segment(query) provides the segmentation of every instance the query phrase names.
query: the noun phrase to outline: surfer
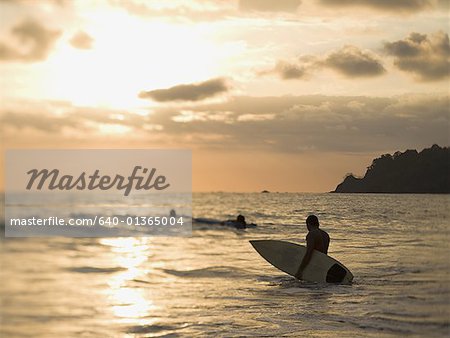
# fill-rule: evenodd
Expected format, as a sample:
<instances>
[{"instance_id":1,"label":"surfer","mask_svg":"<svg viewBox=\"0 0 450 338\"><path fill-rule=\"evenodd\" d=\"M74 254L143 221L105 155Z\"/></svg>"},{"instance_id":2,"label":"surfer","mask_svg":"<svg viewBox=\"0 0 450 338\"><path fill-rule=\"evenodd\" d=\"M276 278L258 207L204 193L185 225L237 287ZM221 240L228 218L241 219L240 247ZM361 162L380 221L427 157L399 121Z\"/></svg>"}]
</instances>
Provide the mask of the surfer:
<instances>
[{"instance_id":1,"label":"surfer","mask_svg":"<svg viewBox=\"0 0 450 338\"><path fill-rule=\"evenodd\" d=\"M238 215L236 219L224 221L220 222L221 226L222 225L233 227L237 229L240 229L253 228L257 226L257 224L251 223L247 223L244 216L240 214L241 215Z\"/></svg>"},{"instance_id":2,"label":"surfer","mask_svg":"<svg viewBox=\"0 0 450 338\"><path fill-rule=\"evenodd\" d=\"M327 255L330 239L328 233L320 229L319 228L319 221L316 215L309 215L306 220L306 224L308 231L306 238L307 247L307 251L304 257L296 274L295 275L298 279L302 279L303 271L308 264L312 256L314 250L317 250Z\"/></svg>"},{"instance_id":3,"label":"surfer","mask_svg":"<svg viewBox=\"0 0 450 338\"><path fill-rule=\"evenodd\" d=\"M222 222L222 225L233 226L237 228L238 229L245 229L247 226L244 215L239 214L235 220L228 220L224 222Z\"/></svg>"}]
</instances>

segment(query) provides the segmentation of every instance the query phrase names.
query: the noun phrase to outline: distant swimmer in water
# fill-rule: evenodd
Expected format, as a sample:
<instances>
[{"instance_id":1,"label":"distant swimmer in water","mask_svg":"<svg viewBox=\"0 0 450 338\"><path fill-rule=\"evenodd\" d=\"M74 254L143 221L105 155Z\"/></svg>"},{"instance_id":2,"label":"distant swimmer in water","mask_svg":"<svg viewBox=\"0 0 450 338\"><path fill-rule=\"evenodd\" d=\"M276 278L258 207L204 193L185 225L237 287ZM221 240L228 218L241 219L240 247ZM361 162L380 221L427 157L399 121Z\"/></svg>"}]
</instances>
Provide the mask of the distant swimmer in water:
<instances>
[{"instance_id":1,"label":"distant swimmer in water","mask_svg":"<svg viewBox=\"0 0 450 338\"><path fill-rule=\"evenodd\" d=\"M172 210L171 208L169 216L172 217L176 217L176 212L173 208Z\"/></svg>"},{"instance_id":2,"label":"distant swimmer in water","mask_svg":"<svg viewBox=\"0 0 450 338\"><path fill-rule=\"evenodd\" d=\"M254 227L257 225L255 224L248 224L246 221L244 216L240 214L239 214L235 220L228 220L224 222L220 223L223 225L230 226L232 226L238 229L244 229L250 227Z\"/></svg>"},{"instance_id":3,"label":"distant swimmer in water","mask_svg":"<svg viewBox=\"0 0 450 338\"><path fill-rule=\"evenodd\" d=\"M302 277L303 271L308 264L312 256L314 250L317 250L327 255L330 239L328 233L320 229L319 228L319 221L316 215L309 215L306 220L306 224L308 231L306 238L307 247L307 251L301 263L298 271L295 276L299 279L303 278Z\"/></svg>"}]
</instances>

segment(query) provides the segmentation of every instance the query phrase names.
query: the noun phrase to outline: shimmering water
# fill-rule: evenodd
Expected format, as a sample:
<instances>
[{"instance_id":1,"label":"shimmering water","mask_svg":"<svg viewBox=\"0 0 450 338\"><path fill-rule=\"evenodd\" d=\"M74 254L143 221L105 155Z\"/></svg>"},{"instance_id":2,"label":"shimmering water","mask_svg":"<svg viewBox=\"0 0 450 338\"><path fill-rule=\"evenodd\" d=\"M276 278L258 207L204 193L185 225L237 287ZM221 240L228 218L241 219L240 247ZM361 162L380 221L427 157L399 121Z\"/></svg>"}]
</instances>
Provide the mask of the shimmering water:
<instances>
[{"instance_id":1,"label":"shimmering water","mask_svg":"<svg viewBox=\"0 0 450 338\"><path fill-rule=\"evenodd\" d=\"M434 195L290 194L241 194L207 193L194 195L194 217L229 219L242 212L250 222L258 223L258 228L245 230L195 223L192 237L112 238L55 238L1 239L1 337L158 337L227 336L396 337L400 336L437 337L449 335L450 304L449 223L450 196ZM321 221L321 225L331 236L329 254L344 263L354 274L354 282L351 286L309 284L297 281L272 267L259 256L247 241L251 239L282 239L303 243L306 232L304 220L309 213L316 213Z\"/></svg>"}]
</instances>

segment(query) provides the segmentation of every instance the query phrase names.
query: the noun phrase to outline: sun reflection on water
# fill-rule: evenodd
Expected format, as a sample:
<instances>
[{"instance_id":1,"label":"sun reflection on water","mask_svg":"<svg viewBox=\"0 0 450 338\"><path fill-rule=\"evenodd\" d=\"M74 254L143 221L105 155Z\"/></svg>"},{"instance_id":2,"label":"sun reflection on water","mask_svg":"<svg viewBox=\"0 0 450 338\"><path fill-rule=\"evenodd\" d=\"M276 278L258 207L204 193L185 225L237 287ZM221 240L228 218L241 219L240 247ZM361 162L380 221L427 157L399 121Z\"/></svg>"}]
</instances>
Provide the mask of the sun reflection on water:
<instances>
[{"instance_id":1,"label":"sun reflection on water","mask_svg":"<svg viewBox=\"0 0 450 338\"><path fill-rule=\"evenodd\" d=\"M109 287L107 290L107 295L110 301L112 311L115 317L120 319L123 322L138 324L148 324L151 313L156 307L151 298L150 290L146 290L142 288L137 288L132 285L133 280L137 279L148 272L143 265L151 254L149 238L106 238L100 240L100 243L106 246L110 246L115 265L124 269L116 273L107 281Z\"/></svg>"},{"instance_id":2,"label":"sun reflection on water","mask_svg":"<svg viewBox=\"0 0 450 338\"><path fill-rule=\"evenodd\" d=\"M151 310L156 308L150 300L146 298L142 290L135 288L123 288L121 289L112 289L111 298L115 305L112 306L112 310L115 316L124 319L123 321L128 322L143 324L147 324L149 320L138 320L149 316Z\"/></svg>"}]
</instances>

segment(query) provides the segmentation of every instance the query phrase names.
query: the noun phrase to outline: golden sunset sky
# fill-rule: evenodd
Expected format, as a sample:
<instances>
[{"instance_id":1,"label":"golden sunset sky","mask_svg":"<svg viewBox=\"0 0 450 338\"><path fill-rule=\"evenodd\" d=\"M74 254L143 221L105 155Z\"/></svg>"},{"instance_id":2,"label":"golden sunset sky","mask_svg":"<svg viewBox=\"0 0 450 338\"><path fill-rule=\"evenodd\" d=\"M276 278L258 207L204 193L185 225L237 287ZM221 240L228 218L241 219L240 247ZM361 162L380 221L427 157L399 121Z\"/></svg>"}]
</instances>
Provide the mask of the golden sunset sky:
<instances>
[{"instance_id":1,"label":"golden sunset sky","mask_svg":"<svg viewBox=\"0 0 450 338\"><path fill-rule=\"evenodd\" d=\"M333 190L348 171L362 176L373 158L385 153L412 148L420 150L433 144L449 145L449 79L450 73L449 0L226 0L158 1L122 0L0 0L0 118L3 149L29 148L188 148L193 150L193 191L294 191L317 192Z\"/></svg>"}]
</instances>

